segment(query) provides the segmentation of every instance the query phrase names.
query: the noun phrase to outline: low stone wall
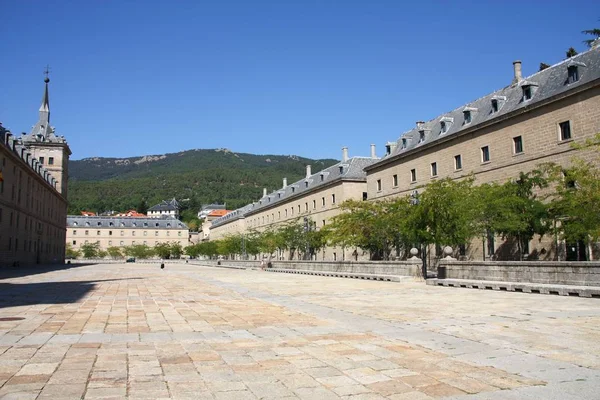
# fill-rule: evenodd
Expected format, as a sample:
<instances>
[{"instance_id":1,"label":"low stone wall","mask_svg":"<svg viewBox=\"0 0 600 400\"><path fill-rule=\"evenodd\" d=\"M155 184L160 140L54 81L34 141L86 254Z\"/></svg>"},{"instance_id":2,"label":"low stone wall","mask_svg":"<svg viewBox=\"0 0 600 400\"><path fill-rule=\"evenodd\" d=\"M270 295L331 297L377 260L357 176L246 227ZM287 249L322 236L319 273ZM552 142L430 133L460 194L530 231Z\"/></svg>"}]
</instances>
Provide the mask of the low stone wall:
<instances>
[{"instance_id":1,"label":"low stone wall","mask_svg":"<svg viewBox=\"0 0 600 400\"><path fill-rule=\"evenodd\" d=\"M592 286L600 286L600 262L557 262L535 261L464 261L440 260L438 267L438 279L458 279L491 281L514 282L565 285Z\"/></svg>"},{"instance_id":2,"label":"low stone wall","mask_svg":"<svg viewBox=\"0 0 600 400\"><path fill-rule=\"evenodd\" d=\"M326 261L287 261L271 260L271 269L286 270L311 271L359 274L369 274L397 276L409 276L411 277L420 276L421 272L421 260L415 262L409 261L340 261L336 262ZM260 268L260 261L220 260L220 265L224 266L254 268ZM217 266L218 262L214 260L208 261L197 261L201 264Z\"/></svg>"}]
</instances>

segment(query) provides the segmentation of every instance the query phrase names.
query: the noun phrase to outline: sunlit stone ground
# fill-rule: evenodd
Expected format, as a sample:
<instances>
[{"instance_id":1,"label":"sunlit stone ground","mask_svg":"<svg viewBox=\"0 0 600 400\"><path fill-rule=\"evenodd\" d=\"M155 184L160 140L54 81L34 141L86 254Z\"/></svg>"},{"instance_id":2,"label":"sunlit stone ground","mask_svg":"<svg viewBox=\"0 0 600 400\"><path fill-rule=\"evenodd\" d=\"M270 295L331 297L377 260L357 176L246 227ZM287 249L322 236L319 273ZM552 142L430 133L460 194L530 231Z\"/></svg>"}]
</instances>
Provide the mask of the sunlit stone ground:
<instances>
[{"instance_id":1,"label":"sunlit stone ground","mask_svg":"<svg viewBox=\"0 0 600 400\"><path fill-rule=\"evenodd\" d=\"M189 264L167 264L165 271L151 264L106 264L50 270L38 269L0 269L0 318L20 316L24 320L0 322L0 398L39 399L149 399L172 398L201 399L430 399L434 398L513 399L600 399L600 299L590 299L437 287L418 282L391 283L203 267Z\"/></svg>"}]
</instances>

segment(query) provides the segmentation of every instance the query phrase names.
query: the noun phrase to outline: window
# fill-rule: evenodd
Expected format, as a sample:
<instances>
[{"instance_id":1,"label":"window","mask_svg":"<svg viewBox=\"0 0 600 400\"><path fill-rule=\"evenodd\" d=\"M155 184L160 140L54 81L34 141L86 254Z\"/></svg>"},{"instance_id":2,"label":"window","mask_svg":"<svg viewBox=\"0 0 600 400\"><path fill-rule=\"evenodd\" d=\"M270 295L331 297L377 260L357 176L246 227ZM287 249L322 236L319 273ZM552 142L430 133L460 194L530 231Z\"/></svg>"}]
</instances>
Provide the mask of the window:
<instances>
[{"instance_id":1,"label":"window","mask_svg":"<svg viewBox=\"0 0 600 400\"><path fill-rule=\"evenodd\" d=\"M417 178L417 176L416 169L411 169L410 173L411 175L411 182L416 182Z\"/></svg>"},{"instance_id":2,"label":"window","mask_svg":"<svg viewBox=\"0 0 600 400\"><path fill-rule=\"evenodd\" d=\"M570 121L567 121L559 123L559 128L560 140L562 141L569 140L572 138L570 126Z\"/></svg>"},{"instance_id":3,"label":"window","mask_svg":"<svg viewBox=\"0 0 600 400\"><path fill-rule=\"evenodd\" d=\"M159 232L157 231L155 231L155 236L158 236Z\"/></svg>"},{"instance_id":4,"label":"window","mask_svg":"<svg viewBox=\"0 0 600 400\"><path fill-rule=\"evenodd\" d=\"M425 133L424 131L420 131L419 134L419 143L421 143L425 141Z\"/></svg>"},{"instance_id":5,"label":"window","mask_svg":"<svg viewBox=\"0 0 600 400\"><path fill-rule=\"evenodd\" d=\"M112 241L108 241L109 246L112 246Z\"/></svg>"},{"instance_id":6,"label":"window","mask_svg":"<svg viewBox=\"0 0 600 400\"><path fill-rule=\"evenodd\" d=\"M285 211L284 214L286 218L288 215L288 210L287 209L283 210Z\"/></svg>"},{"instance_id":7,"label":"window","mask_svg":"<svg viewBox=\"0 0 600 400\"><path fill-rule=\"evenodd\" d=\"M112 236L112 231L109 231L109 236Z\"/></svg>"},{"instance_id":8,"label":"window","mask_svg":"<svg viewBox=\"0 0 600 400\"><path fill-rule=\"evenodd\" d=\"M447 125L445 121L441 121L440 126L441 124L441 134L442 134L446 133L448 128L447 129Z\"/></svg>"},{"instance_id":9,"label":"window","mask_svg":"<svg viewBox=\"0 0 600 400\"><path fill-rule=\"evenodd\" d=\"M86 234L84 235L89 235L89 231L87 230L86 229L84 233Z\"/></svg>"},{"instance_id":10,"label":"window","mask_svg":"<svg viewBox=\"0 0 600 400\"><path fill-rule=\"evenodd\" d=\"M461 155L455 155L454 158L454 162L455 170L461 170L462 168L462 160Z\"/></svg>"},{"instance_id":11,"label":"window","mask_svg":"<svg viewBox=\"0 0 600 400\"><path fill-rule=\"evenodd\" d=\"M99 229L97 232L97 236L101 235L101 231Z\"/></svg>"},{"instance_id":12,"label":"window","mask_svg":"<svg viewBox=\"0 0 600 400\"><path fill-rule=\"evenodd\" d=\"M53 165L54 163L54 159L53 157L49 157L48 162L49 165Z\"/></svg>"},{"instance_id":13,"label":"window","mask_svg":"<svg viewBox=\"0 0 600 400\"><path fill-rule=\"evenodd\" d=\"M72 245L76 245L77 244L76 240L73 240L72 243Z\"/></svg>"},{"instance_id":14,"label":"window","mask_svg":"<svg viewBox=\"0 0 600 400\"><path fill-rule=\"evenodd\" d=\"M406 149L407 145L407 140L406 138L402 138L401 145L401 149Z\"/></svg>"},{"instance_id":15,"label":"window","mask_svg":"<svg viewBox=\"0 0 600 400\"><path fill-rule=\"evenodd\" d=\"M513 138L513 144L514 154L518 154L523 153L523 144L521 135Z\"/></svg>"},{"instance_id":16,"label":"window","mask_svg":"<svg viewBox=\"0 0 600 400\"><path fill-rule=\"evenodd\" d=\"M291 189L293 194L295 191L295 187L294 188L293 185Z\"/></svg>"},{"instance_id":17,"label":"window","mask_svg":"<svg viewBox=\"0 0 600 400\"><path fill-rule=\"evenodd\" d=\"M124 241L120 241L120 245L123 246L124 245Z\"/></svg>"},{"instance_id":18,"label":"window","mask_svg":"<svg viewBox=\"0 0 600 400\"><path fill-rule=\"evenodd\" d=\"M368 192L363 192L362 195L362 200L365 201L368 199Z\"/></svg>"},{"instance_id":19,"label":"window","mask_svg":"<svg viewBox=\"0 0 600 400\"><path fill-rule=\"evenodd\" d=\"M531 99L532 97L532 91L531 86L528 85L523 87L523 100L526 101Z\"/></svg>"},{"instance_id":20,"label":"window","mask_svg":"<svg viewBox=\"0 0 600 400\"><path fill-rule=\"evenodd\" d=\"M497 113L499 109L498 102L498 100L496 99L492 99L491 103L492 107L492 113Z\"/></svg>"},{"instance_id":21,"label":"window","mask_svg":"<svg viewBox=\"0 0 600 400\"><path fill-rule=\"evenodd\" d=\"M111 227L115 225L114 224L113 222L109 222L109 226Z\"/></svg>"},{"instance_id":22,"label":"window","mask_svg":"<svg viewBox=\"0 0 600 400\"><path fill-rule=\"evenodd\" d=\"M399 175L395 174L393 176L393 187L397 187L398 185L398 176Z\"/></svg>"},{"instance_id":23,"label":"window","mask_svg":"<svg viewBox=\"0 0 600 400\"><path fill-rule=\"evenodd\" d=\"M307 201L305 204L305 212L308 212L309 208L308 203Z\"/></svg>"},{"instance_id":24,"label":"window","mask_svg":"<svg viewBox=\"0 0 600 400\"><path fill-rule=\"evenodd\" d=\"M336 199L335 194L332 194L331 196L332 202L331 200L332 204L335 204L336 203Z\"/></svg>"},{"instance_id":25,"label":"window","mask_svg":"<svg viewBox=\"0 0 600 400\"><path fill-rule=\"evenodd\" d=\"M309 182L307 181L305 181L305 188L308 188L309 184Z\"/></svg>"},{"instance_id":26,"label":"window","mask_svg":"<svg viewBox=\"0 0 600 400\"><path fill-rule=\"evenodd\" d=\"M75 230L73 230L73 235L76 235L77 233L77 231Z\"/></svg>"},{"instance_id":27,"label":"window","mask_svg":"<svg viewBox=\"0 0 600 400\"><path fill-rule=\"evenodd\" d=\"M124 231L122 231L124 230L120 231L120 235L123 236L124 236Z\"/></svg>"},{"instance_id":28,"label":"window","mask_svg":"<svg viewBox=\"0 0 600 400\"><path fill-rule=\"evenodd\" d=\"M339 173L342 174L343 174L343 168L345 167L341 166L339 168Z\"/></svg>"},{"instance_id":29,"label":"window","mask_svg":"<svg viewBox=\"0 0 600 400\"><path fill-rule=\"evenodd\" d=\"M325 197L322 197L322 207L325 207Z\"/></svg>"},{"instance_id":30,"label":"window","mask_svg":"<svg viewBox=\"0 0 600 400\"><path fill-rule=\"evenodd\" d=\"M324 181L324 174L320 174L320 180L323 181Z\"/></svg>"},{"instance_id":31,"label":"window","mask_svg":"<svg viewBox=\"0 0 600 400\"><path fill-rule=\"evenodd\" d=\"M44 164L44 157L39 157L39 160L40 164Z\"/></svg>"},{"instance_id":32,"label":"window","mask_svg":"<svg viewBox=\"0 0 600 400\"><path fill-rule=\"evenodd\" d=\"M470 124L472 120L472 118L471 111L464 111L464 124Z\"/></svg>"},{"instance_id":33,"label":"window","mask_svg":"<svg viewBox=\"0 0 600 400\"><path fill-rule=\"evenodd\" d=\"M278 219L281 219L281 213L282 212L278 211Z\"/></svg>"},{"instance_id":34,"label":"window","mask_svg":"<svg viewBox=\"0 0 600 400\"><path fill-rule=\"evenodd\" d=\"M436 177L438 175L437 168L437 164L438 163L434 162L432 163L431 164L431 175L432 177Z\"/></svg>"},{"instance_id":35,"label":"window","mask_svg":"<svg viewBox=\"0 0 600 400\"><path fill-rule=\"evenodd\" d=\"M148 223L146 222L144 222L143 225L144 227L148 227Z\"/></svg>"},{"instance_id":36,"label":"window","mask_svg":"<svg viewBox=\"0 0 600 400\"><path fill-rule=\"evenodd\" d=\"M568 67L568 84L571 84L576 82L579 80L578 67L574 65Z\"/></svg>"},{"instance_id":37,"label":"window","mask_svg":"<svg viewBox=\"0 0 600 400\"><path fill-rule=\"evenodd\" d=\"M326 225L326 221L324 218L322 221L322 226L325 226Z\"/></svg>"},{"instance_id":38,"label":"window","mask_svg":"<svg viewBox=\"0 0 600 400\"><path fill-rule=\"evenodd\" d=\"M382 186L381 179L378 179L376 183L377 185L377 191L381 191L382 190Z\"/></svg>"},{"instance_id":39,"label":"window","mask_svg":"<svg viewBox=\"0 0 600 400\"><path fill-rule=\"evenodd\" d=\"M481 158L483 163L488 162L490 161L490 157L489 146L485 146L481 148Z\"/></svg>"},{"instance_id":40,"label":"window","mask_svg":"<svg viewBox=\"0 0 600 400\"><path fill-rule=\"evenodd\" d=\"M299 205L297 206L298 210L298 214L302 213L301 212L301 206Z\"/></svg>"},{"instance_id":41,"label":"window","mask_svg":"<svg viewBox=\"0 0 600 400\"><path fill-rule=\"evenodd\" d=\"M147 236L147 231L143 231L143 235L146 236Z\"/></svg>"},{"instance_id":42,"label":"window","mask_svg":"<svg viewBox=\"0 0 600 400\"><path fill-rule=\"evenodd\" d=\"M132 231L132 236L136 236L136 231Z\"/></svg>"},{"instance_id":43,"label":"window","mask_svg":"<svg viewBox=\"0 0 600 400\"><path fill-rule=\"evenodd\" d=\"M312 203L312 208L315 209L316 209L316 200L313 200Z\"/></svg>"}]
</instances>

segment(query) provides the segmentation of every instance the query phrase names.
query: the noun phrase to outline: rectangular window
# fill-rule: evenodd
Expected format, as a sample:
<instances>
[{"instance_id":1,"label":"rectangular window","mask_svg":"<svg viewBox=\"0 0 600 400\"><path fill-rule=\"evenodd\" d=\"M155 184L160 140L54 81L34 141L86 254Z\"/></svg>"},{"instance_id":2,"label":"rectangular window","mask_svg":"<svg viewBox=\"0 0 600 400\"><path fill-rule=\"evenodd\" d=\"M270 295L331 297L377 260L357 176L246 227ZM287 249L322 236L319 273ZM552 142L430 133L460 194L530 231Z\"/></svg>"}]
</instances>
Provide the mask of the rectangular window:
<instances>
[{"instance_id":1,"label":"rectangular window","mask_svg":"<svg viewBox=\"0 0 600 400\"><path fill-rule=\"evenodd\" d=\"M73 235L76 235L77 231L75 230L73 230Z\"/></svg>"},{"instance_id":2,"label":"rectangular window","mask_svg":"<svg viewBox=\"0 0 600 400\"><path fill-rule=\"evenodd\" d=\"M431 164L431 175L432 177L436 177L438 175L437 168L437 164L438 163L434 162L432 163Z\"/></svg>"},{"instance_id":3,"label":"rectangular window","mask_svg":"<svg viewBox=\"0 0 600 400\"><path fill-rule=\"evenodd\" d=\"M442 134L446 133L448 128L447 129L447 125L446 122L442 121L440 124L441 128L441 134Z\"/></svg>"},{"instance_id":4,"label":"rectangular window","mask_svg":"<svg viewBox=\"0 0 600 400\"><path fill-rule=\"evenodd\" d=\"M145 236L147 236L147 231L144 231L143 234Z\"/></svg>"},{"instance_id":5,"label":"rectangular window","mask_svg":"<svg viewBox=\"0 0 600 400\"><path fill-rule=\"evenodd\" d=\"M394 175L393 176L393 187L397 187L398 185L398 175L396 174Z\"/></svg>"},{"instance_id":6,"label":"rectangular window","mask_svg":"<svg viewBox=\"0 0 600 400\"><path fill-rule=\"evenodd\" d=\"M308 202L306 202L305 205L305 212L308 212L309 208Z\"/></svg>"},{"instance_id":7,"label":"rectangular window","mask_svg":"<svg viewBox=\"0 0 600 400\"><path fill-rule=\"evenodd\" d=\"M77 241L76 243L76 240L73 240L72 243L72 245L76 245Z\"/></svg>"},{"instance_id":8,"label":"rectangular window","mask_svg":"<svg viewBox=\"0 0 600 400\"><path fill-rule=\"evenodd\" d=\"M89 235L89 231L87 229L85 232L85 235Z\"/></svg>"},{"instance_id":9,"label":"rectangular window","mask_svg":"<svg viewBox=\"0 0 600 400\"><path fill-rule=\"evenodd\" d=\"M97 232L97 236L101 235L101 231L99 229Z\"/></svg>"},{"instance_id":10,"label":"rectangular window","mask_svg":"<svg viewBox=\"0 0 600 400\"><path fill-rule=\"evenodd\" d=\"M498 100L494 99L491 101L492 109L492 113L494 113L498 112Z\"/></svg>"},{"instance_id":11,"label":"rectangular window","mask_svg":"<svg viewBox=\"0 0 600 400\"><path fill-rule=\"evenodd\" d=\"M513 142L514 154L518 154L523 153L523 144L521 135L513 138Z\"/></svg>"},{"instance_id":12,"label":"rectangular window","mask_svg":"<svg viewBox=\"0 0 600 400\"><path fill-rule=\"evenodd\" d=\"M523 89L523 97L524 101L530 100L532 97L532 91L531 86L524 86Z\"/></svg>"},{"instance_id":13,"label":"rectangular window","mask_svg":"<svg viewBox=\"0 0 600 400\"><path fill-rule=\"evenodd\" d=\"M322 226L325 226L326 225L326 221L324 218L322 221Z\"/></svg>"},{"instance_id":14,"label":"rectangular window","mask_svg":"<svg viewBox=\"0 0 600 400\"><path fill-rule=\"evenodd\" d=\"M158 236L159 232L157 231L155 231L155 236Z\"/></svg>"},{"instance_id":15,"label":"rectangular window","mask_svg":"<svg viewBox=\"0 0 600 400\"><path fill-rule=\"evenodd\" d=\"M54 157L49 157L48 162L49 165L53 165L54 163Z\"/></svg>"},{"instance_id":16,"label":"rectangular window","mask_svg":"<svg viewBox=\"0 0 600 400\"><path fill-rule=\"evenodd\" d=\"M568 68L568 82L569 84L577 82L579 80L578 71L578 67L576 66L571 66L569 67Z\"/></svg>"},{"instance_id":17,"label":"rectangular window","mask_svg":"<svg viewBox=\"0 0 600 400\"><path fill-rule=\"evenodd\" d=\"M462 168L462 159L461 155L455 155L454 158L455 170L461 170Z\"/></svg>"},{"instance_id":18,"label":"rectangular window","mask_svg":"<svg viewBox=\"0 0 600 400\"><path fill-rule=\"evenodd\" d=\"M417 178L417 176L416 169L411 169L410 173L411 175L411 182L416 182Z\"/></svg>"},{"instance_id":19,"label":"rectangular window","mask_svg":"<svg viewBox=\"0 0 600 400\"><path fill-rule=\"evenodd\" d=\"M39 157L39 160L40 164L44 164L44 157Z\"/></svg>"},{"instance_id":20,"label":"rectangular window","mask_svg":"<svg viewBox=\"0 0 600 400\"><path fill-rule=\"evenodd\" d=\"M562 141L569 140L572 138L570 126L570 121L567 121L559 123L560 139Z\"/></svg>"},{"instance_id":21,"label":"rectangular window","mask_svg":"<svg viewBox=\"0 0 600 400\"><path fill-rule=\"evenodd\" d=\"M381 191L382 189L382 184L381 179L378 179L376 183L377 183L377 191Z\"/></svg>"},{"instance_id":22,"label":"rectangular window","mask_svg":"<svg viewBox=\"0 0 600 400\"><path fill-rule=\"evenodd\" d=\"M472 120L472 116L470 111L465 111L464 114L464 123L466 124L470 124Z\"/></svg>"},{"instance_id":23,"label":"rectangular window","mask_svg":"<svg viewBox=\"0 0 600 400\"><path fill-rule=\"evenodd\" d=\"M481 159L483 163L488 162L490 161L490 157L489 146L485 146L481 148Z\"/></svg>"},{"instance_id":24,"label":"rectangular window","mask_svg":"<svg viewBox=\"0 0 600 400\"><path fill-rule=\"evenodd\" d=\"M368 192L363 192L362 197L363 201L366 201L368 198Z\"/></svg>"},{"instance_id":25,"label":"rectangular window","mask_svg":"<svg viewBox=\"0 0 600 400\"><path fill-rule=\"evenodd\" d=\"M332 204L333 204L337 203L336 202L335 194L332 194L331 196L332 202L331 200Z\"/></svg>"},{"instance_id":26,"label":"rectangular window","mask_svg":"<svg viewBox=\"0 0 600 400\"><path fill-rule=\"evenodd\" d=\"M322 207L325 207L325 197L322 197Z\"/></svg>"},{"instance_id":27,"label":"rectangular window","mask_svg":"<svg viewBox=\"0 0 600 400\"><path fill-rule=\"evenodd\" d=\"M316 209L316 200L313 200L312 203L312 208L315 209Z\"/></svg>"},{"instance_id":28,"label":"rectangular window","mask_svg":"<svg viewBox=\"0 0 600 400\"><path fill-rule=\"evenodd\" d=\"M123 246L124 245L124 241L120 241L120 245Z\"/></svg>"},{"instance_id":29,"label":"rectangular window","mask_svg":"<svg viewBox=\"0 0 600 400\"><path fill-rule=\"evenodd\" d=\"M134 230L132 233L132 236L135 236L136 232Z\"/></svg>"},{"instance_id":30,"label":"rectangular window","mask_svg":"<svg viewBox=\"0 0 600 400\"><path fill-rule=\"evenodd\" d=\"M424 131L420 131L419 134L419 143L421 143L425 141L425 133Z\"/></svg>"}]
</instances>

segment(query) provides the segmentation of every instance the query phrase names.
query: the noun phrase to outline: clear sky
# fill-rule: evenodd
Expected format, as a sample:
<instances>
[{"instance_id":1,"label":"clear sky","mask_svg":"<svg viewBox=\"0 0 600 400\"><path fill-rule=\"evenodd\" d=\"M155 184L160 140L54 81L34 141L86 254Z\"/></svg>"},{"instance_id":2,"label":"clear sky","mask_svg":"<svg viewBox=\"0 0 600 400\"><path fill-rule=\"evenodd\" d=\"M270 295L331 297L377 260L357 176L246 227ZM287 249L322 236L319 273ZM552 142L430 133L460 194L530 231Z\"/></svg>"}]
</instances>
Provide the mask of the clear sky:
<instances>
[{"instance_id":1,"label":"clear sky","mask_svg":"<svg viewBox=\"0 0 600 400\"><path fill-rule=\"evenodd\" d=\"M36 121L43 90L43 69L50 63L51 124L69 141L75 159L97 156L121 157L172 152L196 148L228 148L234 151L261 154L292 154L313 158L341 158L341 146L348 146L350 155L369 155L369 144L374 143L380 156L387 141L396 139L418 120L428 120L511 83L513 59L522 59L524 76L537 72L540 61L550 64L562 61L569 46L584 51L582 29L600 28L600 3L596 1L494 1L308 0L170 1L162 0L66 1L0 0L0 55L0 121L15 134L30 130Z\"/></svg>"}]
</instances>

